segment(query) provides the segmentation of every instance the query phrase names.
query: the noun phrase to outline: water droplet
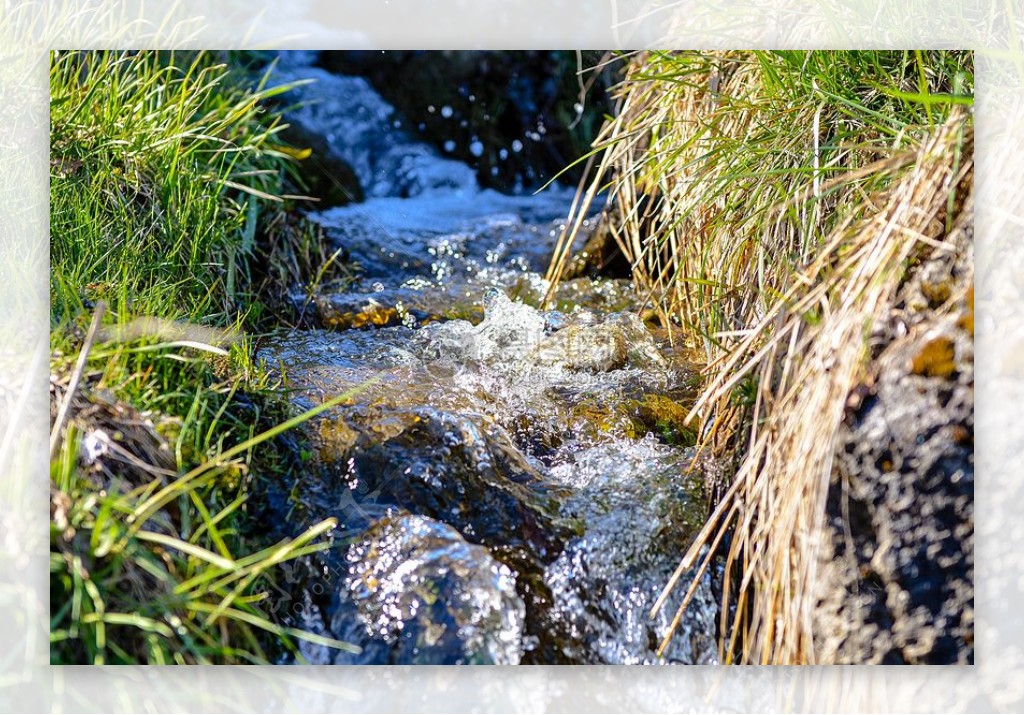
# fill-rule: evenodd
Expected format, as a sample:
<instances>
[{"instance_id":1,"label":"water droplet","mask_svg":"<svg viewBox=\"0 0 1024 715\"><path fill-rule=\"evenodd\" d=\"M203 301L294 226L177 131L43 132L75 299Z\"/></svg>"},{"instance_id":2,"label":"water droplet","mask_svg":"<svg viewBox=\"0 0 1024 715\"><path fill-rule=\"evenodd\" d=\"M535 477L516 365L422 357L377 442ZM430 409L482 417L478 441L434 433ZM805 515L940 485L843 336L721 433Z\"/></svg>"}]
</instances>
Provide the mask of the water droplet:
<instances>
[{"instance_id":1,"label":"water droplet","mask_svg":"<svg viewBox=\"0 0 1024 715\"><path fill-rule=\"evenodd\" d=\"M441 113L442 117L447 118L451 118L454 112L451 106L446 105L441 108Z\"/></svg>"},{"instance_id":2,"label":"water droplet","mask_svg":"<svg viewBox=\"0 0 1024 715\"><path fill-rule=\"evenodd\" d=\"M512 150L517 153L521 151L524 145L519 139L515 139L512 143Z\"/></svg>"},{"instance_id":3,"label":"water droplet","mask_svg":"<svg viewBox=\"0 0 1024 715\"><path fill-rule=\"evenodd\" d=\"M445 151L449 152L453 152L456 147L456 142L453 140L447 140L444 145Z\"/></svg>"},{"instance_id":4,"label":"water droplet","mask_svg":"<svg viewBox=\"0 0 1024 715\"><path fill-rule=\"evenodd\" d=\"M493 304L498 297L504 295L502 291L495 287L489 287L485 294L483 300L485 308Z\"/></svg>"},{"instance_id":5,"label":"water droplet","mask_svg":"<svg viewBox=\"0 0 1024 715\"><path fill-rule=\"evenodd\" d=\"M484 149L483 143L477 139L474 138L470 145L470 152L473 156L478 157L482 156Z\"/></svg>"}]
</instances>

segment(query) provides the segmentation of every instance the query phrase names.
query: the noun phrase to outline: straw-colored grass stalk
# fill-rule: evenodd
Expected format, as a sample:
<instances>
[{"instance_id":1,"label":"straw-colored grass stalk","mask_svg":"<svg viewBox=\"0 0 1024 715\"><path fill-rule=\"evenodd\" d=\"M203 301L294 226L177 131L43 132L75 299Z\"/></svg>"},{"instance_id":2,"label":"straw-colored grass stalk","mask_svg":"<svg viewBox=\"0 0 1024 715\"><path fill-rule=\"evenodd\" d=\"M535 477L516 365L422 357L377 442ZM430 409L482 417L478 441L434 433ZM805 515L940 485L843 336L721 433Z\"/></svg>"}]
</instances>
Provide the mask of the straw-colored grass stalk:
<instances>
[{"instance_id":1,"label":"straw-colored grass stalk","mask_svg":"<svg viewBox=\"0 0 1024 715\"><path fill-rule=\"evenodd\" d=\"M972 219L973 135L956 66L970 56L919 53L688 53L634 57L619 92L619 111L594 145L603 152L582 204L607 187L616 239L633 268L634 279L692 348L703 350L707 364L704 388L689 417L702 420L702 447L721 457L724 446L737 452L735 475L654 608L659 610L682 574L692 568L703 572L723 549L726 565L721 626L723 660L757 663L816 663L813 626L819 548L836 443L847 399L868 365L871 327L885 317L911 262L953 248L942 240L952 228ZM549 277L556 281L566 261L574 222L570 220L566 240L552 262ZM678 623L690 597L675 616Z\"/></svg>"}]
</instances>

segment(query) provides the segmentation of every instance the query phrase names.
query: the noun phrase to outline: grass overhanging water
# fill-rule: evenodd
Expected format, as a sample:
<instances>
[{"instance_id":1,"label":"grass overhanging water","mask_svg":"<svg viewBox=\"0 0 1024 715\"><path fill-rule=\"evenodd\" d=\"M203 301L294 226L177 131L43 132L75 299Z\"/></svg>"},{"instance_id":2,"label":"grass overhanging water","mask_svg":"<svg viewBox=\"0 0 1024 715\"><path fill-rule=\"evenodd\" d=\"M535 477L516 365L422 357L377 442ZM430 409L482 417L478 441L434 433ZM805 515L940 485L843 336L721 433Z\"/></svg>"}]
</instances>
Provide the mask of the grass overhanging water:
<instances>
[{"instance_id":1,"label":"grass overhanging water","mask_svg":"<svg viewBox=\"0 0 1024 715\"><path fill-rule=\"evenodd\" d=\"M299 638L342 649L348 645L279 624L263 607L276 565L325 548L333 522L326 519L292 540L267 545L246 526L246 499L255 481L281 470L282 453L267 441L326 407L291 419L267 372L253 361L248 329L258 328L284 287L338 274L318 232L295 214L302 184L294 165L305 153L277 139L281 115L269 102L286 89L224 64L227 58L204 52L60 52L51 57L51 413L66 401L73 409L64 429L56 429L51 465L51 660L55 663L262 663L295 648ZM90 315L107 309L91 351L82 345Z\"/></svg>"},{"instance_id":2,"label":"grass overhanging water","mask_svg":"<svg viewBox=\"0 0 1024 715\"><path fill-rule=\"evenodd\" d=\"M637 282L680 341L706 364L703 393L688 417L701 425L701 449L721 460L736 455L731 485L723 486L717 507L656 606L660 608L681 572L707 568L722 543L728 574L722 605L721 654L724 662L814 663L811 617L815 571L813 537L821 523L836 434L846 399L864 368L871 325L890 305L911 264L951 249L953 236L970 228L973 218L973 57L969 51L895 51L647 52L625 57L625 77L613 91L618 105L585 159L592 164L547 275L555 286L569 262L570 248L590 203L603 191L610 197L607 223ZM954 312L970 302L971 280L957 284L938 312Z\"/></svg>"}]
</instances>

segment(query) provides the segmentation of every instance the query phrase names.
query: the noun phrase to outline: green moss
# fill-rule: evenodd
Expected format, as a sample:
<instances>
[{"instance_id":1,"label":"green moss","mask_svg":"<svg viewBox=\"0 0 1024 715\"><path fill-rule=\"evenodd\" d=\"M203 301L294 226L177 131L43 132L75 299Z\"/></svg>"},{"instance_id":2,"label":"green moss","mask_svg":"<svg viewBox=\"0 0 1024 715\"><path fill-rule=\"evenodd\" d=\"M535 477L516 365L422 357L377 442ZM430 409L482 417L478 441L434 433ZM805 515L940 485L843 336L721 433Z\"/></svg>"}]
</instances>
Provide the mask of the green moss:
<instances>
[{"instance_id":1,"label":"green moss","mask_svg":"<svg viewBox=\"0 0 1024 715\"><path fill-rule=\"evenodd\" d=\"M647 394L641 400L633 402L633 412L642 430L652 432L660 439L668 444L680 446L693 446L696 442L696 435L692 428L686 425L686 418L688 411L684 406L667 396L654 394Z\"/></svg>"},{"instance_id":2,"label":"green moss","mask_svg":"<svg viewBox=\"0 0 1024 715\"><path fill-rule=\"evenodd\" d=\"M599 433L621 435L631 439L639 439L650 432L665 443L675 446L693 446L696 442L696 433L684 423L688 411L682 404L668 396L659 394L645 394L639 398L610 403L597 397L585 399L573 406L572 416Z\"/></svg>"},{"instance_id":3,"label":"green moss","mask_svg":"<svg viewBox=\"0 0 1024 715\"><path fill-rule=\"evenodd\" d=\"M621 434L631 439L637 438L645 434L638 431L638 424L634 419L629 408L626 403L611 404L596 397L589 397L573 405L571 413L574 419L593 429L596 433L611 434Z\"/></svg>"}]
</instances>

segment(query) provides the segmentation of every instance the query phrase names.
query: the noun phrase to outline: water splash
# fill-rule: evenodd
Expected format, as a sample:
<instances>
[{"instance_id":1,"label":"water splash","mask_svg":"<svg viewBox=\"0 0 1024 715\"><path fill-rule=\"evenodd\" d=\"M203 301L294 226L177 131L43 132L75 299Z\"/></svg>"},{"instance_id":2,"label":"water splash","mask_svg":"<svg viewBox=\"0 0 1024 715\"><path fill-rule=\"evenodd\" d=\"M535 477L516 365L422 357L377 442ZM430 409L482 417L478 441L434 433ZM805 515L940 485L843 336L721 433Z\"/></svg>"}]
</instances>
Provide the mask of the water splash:
<instances>
[{"instance_id":1,"label":"water splash","mask_svg":"<svg viewBox=\"0 0 1024 715\"><path fill-rule=\"evenodd\" d=\"M548 471L550 478L573 488L562 511L587 523L586 533L568 543L561 555L546 568L545 579L552 592L555 619L562 621L571 637L562 645L567 656L574 660L630 664L659 662L654 652L666 633L682 595L678 592L653 621L648 618L650 608L682 556L692 530L698 527L703 513L691 496L700 487L681 477L687 471L687 455L660 444L650 435L636 442L617 441L581 449L565 448L567 458ZM716 606L710 589L710 577L705 575L681 630L685 637L674 638L664 658L669 662L710 663L715 658L714 625ZM684 578L681 593L690 583Z\"/></svg>"},{"instance_id":2,"label":"water splash","mask_svg":"<svg viewBox=\"0 0 1024 715\"><path fill-rule=\"evenodd\" d=\"M374 377L379 380L346 406L335 409L307 426L317 455L297 479L291 494L310 516L335 515L354 540L335 567L334 600L319 623L335 637L361 644L362 656L338 655L334 662L565 662L598 663L708 662L713 658L714 606L706 576L665 660L654 655L677 601L653 622L646 614L687 546L704 510L700 484L686 475L691 453L654 435L665 416L643 417L651 395L667 398L689 379L688 367L667 360L640 318L627 282L577 280L558 289L559 310L541 311L533 307L548 288L540 273L563 226L573 192L557 186L533 197L479 189L471 169L412 139L396 122L394 111L363 79L330 75L296 56L278 73L278 82L312 77L316 82L290 90L287 99L306 103L287 118L325 136L335 156L352 165L368 200L312 214L332 240L345 247L364 272L366 285L295 300L310 304L322 329L273 335L258 355L279 369L301 407L310 406Z\"/></svg>"},{"instance_id":3,"label":"water splash","mask_svg":"<svg viewBox=\"0 0 1024 715\"><path fill-rule=\"evenodd\" d=\"M698 482L684 478L690 453L662 443L652 435L626 436L638 397L680 381L679 367L667 363L643 325L619 314L548 314L512 300L499 289L485 294L485 319L476 325L460 319L411 329L306 333L277 343L276 355L291 368L291 382L307 396L335 394L375 374L381 381L360 396L358 403L321 421L321 458L343 466L355 502L369 492L378 501L446 521L470 541L485 546L520 575L549 592L547 606L526 595L527 635L538 643L530 658L601 663L661 662L653 653L677 604L674 600L657 620L649 623L646 614L680 558L704 510ZM671 662L705 662L713 658L714 606L707 577L666 659ZM620 361L609 362L604 352L608 344L626 345ZM577 330L590 338L561 339Z\"/></svg>"},{"instance_id":4,"label":"water splash","mask_svg":"<svg viewBox=\"0 0 1024 715\"><path fill-rule=\"evenodd\" d=\"M422 516L404 515L383 520L350 546L345 557L350 567L339 589L339 603L332 618L332 631L363 648L359 655L340 653L334 661L339 664L388 663L411 664L518 664L523 650L524 604L515 591L515 574L506 566L494 560L485 548L467 543L453 527Z\"/></svg>"},{"instance_id":5,"label":"water splash","mask_svg":"<svg viewBox=\"0 0 1024 715\"><path fill-rule=\"evenodd\" d=\"M352 167L367 197L408 196L441 192L475 192L478 188L474 172L462 162L443 159L429 146L415 141L404 131L394 125L396 110L375 92L364 78L336 75L311 65L312 58L307 52L299 55L282 51L283 62L269 79L271 87L302 82L284 94L286 101L296 106L285 115L287 120L325 138L333 155Z\"/></svg>"}]
</instances>

